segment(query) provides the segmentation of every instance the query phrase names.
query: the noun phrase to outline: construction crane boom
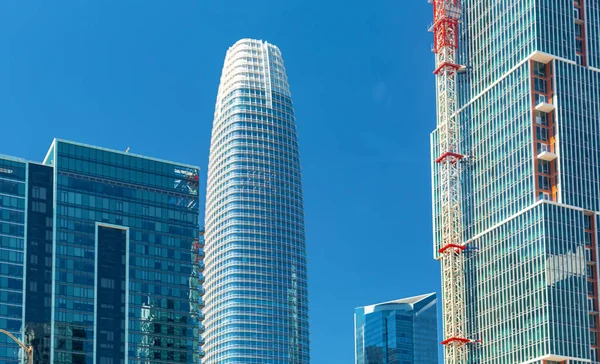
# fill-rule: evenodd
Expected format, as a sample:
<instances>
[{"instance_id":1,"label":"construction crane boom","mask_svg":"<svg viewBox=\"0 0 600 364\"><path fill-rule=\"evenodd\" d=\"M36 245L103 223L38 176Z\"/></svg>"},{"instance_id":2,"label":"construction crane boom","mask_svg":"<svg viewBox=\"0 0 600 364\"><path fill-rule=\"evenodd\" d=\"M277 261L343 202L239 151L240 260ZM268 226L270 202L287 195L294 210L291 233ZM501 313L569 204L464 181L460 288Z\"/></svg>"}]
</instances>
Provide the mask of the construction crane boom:
<instances>
[{"instance_id":1,"label":"construction crane boom","mask_svg":"<svg viewBox=\"0 0 600 364\"><path fill-rule=\"evenodd\" d=\"M438 251L442 274L442 284L443 338L445 364L459 364L466 363L469 340L466 331L465 280L464 271L464 252L466 248L462 238L461 213L461 160L465 157L459 150L460 126L456 116L458 102L457 97L457 74L461 68L457 60L458 38L458 26L461 10L460 0L429 0L434 9L434 22L431 29L434 33L434 52L436 56L436 67L435 71L437 92L437 123L440 154L435 159L438 165L439 197L441 212L440 222L441 234L441 247Z\"/></svg>"}]
</instances>

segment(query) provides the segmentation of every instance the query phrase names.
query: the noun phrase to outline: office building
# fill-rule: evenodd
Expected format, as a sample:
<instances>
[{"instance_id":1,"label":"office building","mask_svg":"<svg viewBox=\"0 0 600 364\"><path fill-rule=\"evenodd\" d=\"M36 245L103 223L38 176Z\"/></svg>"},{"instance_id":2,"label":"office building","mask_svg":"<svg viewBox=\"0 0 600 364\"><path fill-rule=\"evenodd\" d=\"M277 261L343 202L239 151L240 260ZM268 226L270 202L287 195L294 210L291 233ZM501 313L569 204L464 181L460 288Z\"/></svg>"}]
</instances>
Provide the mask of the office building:
<instances>
[{"instance_id":1,"label":"office building","mask_svg":"<svg viewBox=\"0 0 600 364\"><path fill-rule=\"evenodd\" d=\"M202 353L199 346L202 315L202 238L199 227L198 188L198 168L61 140L54 140L43 162L37 163L9 157L0 157L0 327L7 329L26 344L34 347L34 363L199 363ZM19 363L20 348L5 335L0 335L0 362Z\"/></svg>"},{"instance_id":2,"label":"office building","mask_svg":"<svg viewBox=\"0 0 600 364\"><path fill-rule=\"evenodd\" d=\"M563 363L576 364L600 362L598 336L598 216L600 209L600 9L596 0L534 0L456 1L434 0L438 89L438 128L432 133L435 257L442 257L443 313L445 329L446 363L517 364ZM453 167L460 171L454 177Z\"/></svg>"},{"instance_id":3,"label":"office building","mask_svg":"<svg viewBox=\"0 0 600 364\"><path fill-rule=\"evenodd\" d=\"M437 301L435 292L429 294L355 308L355 364L438 364L437 309Z\"/></svg>"},{"instance_id":4,"label":"office building","mask_svg":"<svg viewBox=\"0 0 600 364\"><path fill-rule=\"evenodd\" d=\"M243 38L228 50L224 64L215 108L208 171L205 224L206 256L206 308L205 363L309 363L309 353L306 254L302 187L296 127L289 86L280 50L274 44Z\"/></svg>"}]
</instances>

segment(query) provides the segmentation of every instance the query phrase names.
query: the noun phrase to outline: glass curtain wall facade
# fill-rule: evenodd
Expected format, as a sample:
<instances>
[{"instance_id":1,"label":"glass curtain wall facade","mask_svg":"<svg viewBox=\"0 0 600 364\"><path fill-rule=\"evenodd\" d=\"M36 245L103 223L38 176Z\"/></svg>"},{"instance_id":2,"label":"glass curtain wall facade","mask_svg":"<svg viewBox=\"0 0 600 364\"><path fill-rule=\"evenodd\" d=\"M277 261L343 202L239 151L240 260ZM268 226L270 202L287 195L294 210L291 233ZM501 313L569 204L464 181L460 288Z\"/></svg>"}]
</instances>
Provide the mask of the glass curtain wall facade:
<instances>
[{"instance_id":1,"label":"glass curtain wall facade","mask_svg":"<svg viewBox=\"0 0 600 364\"><path fill-rule=\"evenodd\" d=\"M469 339L479 340L470 350L470 363L565 363L576 364L600 362L598 350L598 217L600 209L600 133L598 123L600 116L600 7L592 0L496 0L489 2L464 0L460 29L459 62L468 68L459 76L459 120L461 127L460 152L471 157L462 165L463 239L467 244L467 322ZM433 163L433 203L435 251L440 248L440 206L437 164ZM439 155L437 130L432 133L432 156Z\"/></svg>"},{"instance_id":2,"label":"glass curtain wall facade","mask_svg":"<svg viewBox=\"0 0 600 364\"><path fill-rule=\"evenodd\" d=\"M208 171L205 224L206 232L206 326L205 363L309 363L309 356L306 256L303 202L298 146L294 114L290 92L280 50L275 46L262 41L243 39L234 44L227 52L215 107Z\"/></svg>"},{"instance_id":3,"label":"glass curtain wall facade","mask_svg":"<svg viewBox=\"0 0 600 364\"><path fill-rule=\"evenodd\" d=\"M26 301L25 310L25 338L34 349L34 360L36 364L50 363L52 294L53 240L54 233L53 214L54 189L53 191L54 171L52 167L28 162L27 201L27 217L26 262L25 297Z\"/></svg>"},{"instance_id":4,"label":"glass curtain wall facade","mask_svg":"<svg viewBox=\"0 0 600 364\"><path fill-rule=\"evenodd\" d=\"M203 250L200 243L198 196L198 169L199 168L55 139L43 164L0 158L0 202L11 213L10 228L1 234L0 271L5 268L3 251L7 250L6 265L14 271L9 282L0 281L0 295L7 295L0 302L0 316L15 335L34 347L34 362L39 363L200 363L202 354L199 346L202 315L201 310ZM19 350L0 336L2 362L18 362Z\"/></svg>"},{"instance_id":5,"label":"glass curtain wall facade","mask_svg":"<svg viewBox=\"0 0 600 364\"><path fill-rule=\"evenodd\" d=\"M438 364L437 309L437 301L435 293L362 307L355 308L355 364Z\"/></svg>"},{"instance_id":6,"label":"glass curtain wall facade","mask_svg":"<svg viewBox=\"0 0 600 364\"><path fill-rule=\"evenodd\" d=\"M27 163L23 161L12 158L0 156L0 328L8 331L18 338L22 338L22 329L24 313L24 298L23 291L25 279L25 233L26 197ZM19 359L22 354L17 344L4 334L0 334L0 362L10 364L22 363Z\"/></svg>"}]
</instances>

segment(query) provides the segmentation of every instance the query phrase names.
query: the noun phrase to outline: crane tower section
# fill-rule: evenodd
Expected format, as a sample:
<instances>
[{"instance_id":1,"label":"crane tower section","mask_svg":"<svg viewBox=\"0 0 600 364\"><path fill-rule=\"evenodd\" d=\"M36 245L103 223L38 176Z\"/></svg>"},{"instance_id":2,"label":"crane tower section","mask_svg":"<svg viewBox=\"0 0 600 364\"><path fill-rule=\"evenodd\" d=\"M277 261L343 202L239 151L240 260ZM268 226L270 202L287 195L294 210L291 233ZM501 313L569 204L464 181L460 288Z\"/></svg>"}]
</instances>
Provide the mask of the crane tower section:
<instances>
[{"instance_id":1,"label":"crane tower section","mask_svg":"<svg viewBox=\"0 0 600 364\"><path fill-rule=\"evenodd\" d=\"M445 351L444 355L446 364L458 364L467 362L467 352L470 341L467 337L466 328L465 280L464 271L464 252L466 247L462 239L461 212L461 183L460 162L464 156L459 150L460 125L457 119L457 75L461 67L457 61L458 35L458 25L461 14L460 0L429 0L434 9L434 22L431 28L434 34L434 51L436 59L436 67L435 71L437 92L437 122L439 146L439 154L435 160L438 165L441 212L440 219L441 239L438 252L442 275L442 300L444 340L442 342Z\"/></svg>"}]
</instances>

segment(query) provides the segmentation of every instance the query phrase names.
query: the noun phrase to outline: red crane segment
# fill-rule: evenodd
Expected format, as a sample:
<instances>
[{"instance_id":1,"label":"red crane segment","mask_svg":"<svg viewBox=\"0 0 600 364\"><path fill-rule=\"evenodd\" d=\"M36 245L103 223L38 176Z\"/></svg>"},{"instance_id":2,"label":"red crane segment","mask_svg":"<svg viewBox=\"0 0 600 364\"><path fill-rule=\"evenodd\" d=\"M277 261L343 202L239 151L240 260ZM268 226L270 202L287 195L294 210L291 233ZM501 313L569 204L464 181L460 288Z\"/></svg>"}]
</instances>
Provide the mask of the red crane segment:
<instances>
[{"instance_id":1,"label":"red crane segment","mask_svg":"<svg viewBox=\"0 0 600 364\"><path fill-rule=\"evenodd\" d=\"M459 0L433 0L434 12L434 23L432 27L434 30L434 53L438 53L442 48L447 47L458 48L458 23L461 13L461 8Z\"/></svg>"}]
</instances>

